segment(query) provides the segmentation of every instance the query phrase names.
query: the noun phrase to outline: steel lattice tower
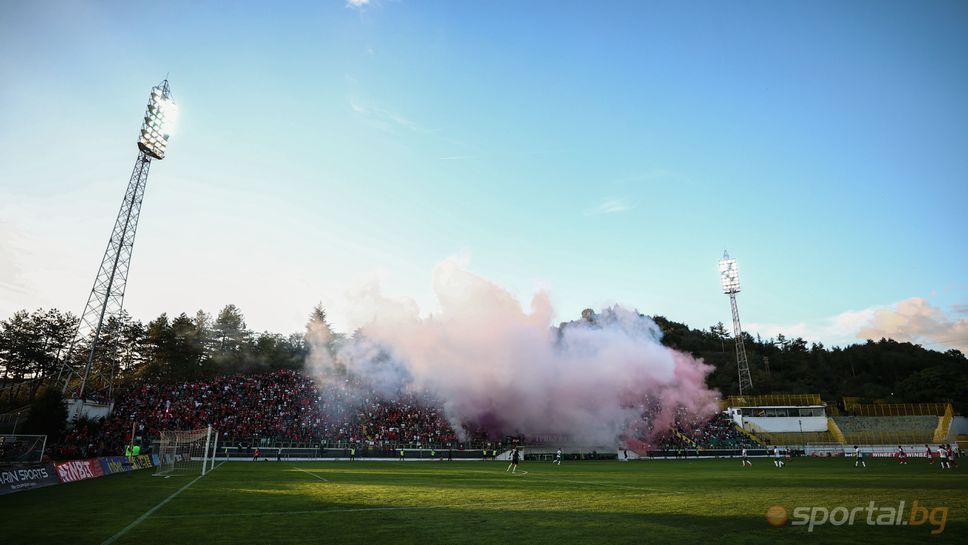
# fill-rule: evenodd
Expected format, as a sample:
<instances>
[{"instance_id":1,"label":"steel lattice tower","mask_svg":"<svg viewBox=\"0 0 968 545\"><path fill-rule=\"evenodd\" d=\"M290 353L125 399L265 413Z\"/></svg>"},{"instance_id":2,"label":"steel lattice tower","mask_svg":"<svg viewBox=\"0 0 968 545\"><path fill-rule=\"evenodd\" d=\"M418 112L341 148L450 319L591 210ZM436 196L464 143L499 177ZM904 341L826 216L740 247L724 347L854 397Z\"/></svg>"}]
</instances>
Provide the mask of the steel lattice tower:
<instances>
[{"instance_id":1,"label":"steel lattice tower","mask_svg":"<svg viewBox=\"0 0 968 545\"><path fill-rule=\"evenodd\" d=\"M753 387L743 340L742 331L736 299L736 295L740 290L740 283L738 277L738 272L735 259L730 258L728 252L724 251L723 257L719 263L723 293L728 294L730 299L733 323L734 340L737 362L739 391L740 395L751 392Z\"/></svg>"},{"instance_id":2,"label":"steel lattice tower","mask_svg":"<svg viewBox=\"0 0 968 545\"><path fill-rule=\"evenodd\" d=\"M108 244L73 340L64 360L58 380L63 383L63 391L82 400L89 396L98 400L109 400L113 394L113 382L116 370L115 366L95 366L100 349L102 330L112 317L118 317L121 313L132 252L145 189L152 159L164 159L168 140L176 111L167 79L152 89L138 142L139 152Z\"/></svg>"}]
</instances>

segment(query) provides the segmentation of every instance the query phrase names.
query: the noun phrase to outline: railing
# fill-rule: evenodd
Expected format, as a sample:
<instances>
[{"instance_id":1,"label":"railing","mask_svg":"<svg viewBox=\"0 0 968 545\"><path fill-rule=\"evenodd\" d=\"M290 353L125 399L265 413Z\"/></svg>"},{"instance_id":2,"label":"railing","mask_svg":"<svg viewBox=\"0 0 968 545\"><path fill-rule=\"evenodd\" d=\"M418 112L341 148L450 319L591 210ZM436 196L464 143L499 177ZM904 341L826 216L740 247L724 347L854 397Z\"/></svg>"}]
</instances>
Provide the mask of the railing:
<instances>
[{"instance_id":1,"label":"railing","mask_svg":"<svg viewBox=\"0 0 968 545\"><path fill-rule=\"evenodd\" d=\"M764 428L748 421L744 423L748 427L748 431L760 442L769 445L804 445L808 443L831 443L835 442L833 435L828 432L768 432Z\"/></svg>"},{"instance_id":2,"label":"railing","mask_svg":"<svg viewBox=\"0 0 968 545\"><path fill-rule=\"evenodd\" d=\"M828 430L835 439L836 440L841 443L846 443L846 439L844 434L833 418L829 417L827 418L828 425Z\"/></svg>"},{"instance_id":3,"label":"railing","mask_svg":"<svg viewBox=\"0 0 968 545\"><path fill-rule=\"evenodd\" d=\"M495 449L510 448L500 442L479 442L475 441L461 442L428 442L379 440L374 441L364 440L358 441L323 439L308 441L296 441L264 437L230 437L220 438L220 444L226 447L236 448L289 449L340 449L359 448L386 449L393 450L402 448L409 450L431 449L444 450L452 449L456 451L476 451L480 453L482 449L491 450Z\"/></svg>"},{"instance_id":4,"label":"railing","mask_svg":"<svg viewBox=\"0 0 968 545\"><path fill-rule=\"evenodd\" d=\"M726 401L727 405L731 407L754 407L777 406L814 406L823 404L819 394L770 394L764 395L729 396Z\"/></svg>"},{"instance_id":5,"label":"railing","mask_svg":"<svg viewBox=\"0 0 968 545\"><path fill-rule=\"evenodd\" d=\"M693 448L702 450L701 447L691 438L677 430L673 430L674 435L678 437L684 441Z\"/></svg>"},{"instance_id":6,"label":"railing","mask_svg":"<svg viewBox=\"0 0 968 545\"><path fill-rule=\"evenodd\" d=\"M808 443L828 443L835 442L834 436L828 432L769 432L765 433L756 433L760 440L770 445L804 445Z\"/></svg>"},{"instance_id":7,"label":"railing","mask_svg":"<svg viewBox=\"0 0 968 545\"><path fill-rule=\"evenodd\" d=\"M736 425L735 428L742 433L748 438L752 441L758 444L762 444L762 440L760 439L750 431L740 426ZM749 424L752 426L752 423Z\"/></svg>"},{"instance_id":8,"label":"railing","mask_svg":"<svg viewBox=\"0 0 968 545\"><path fill-rule=\"evenodd\" d=\"M845 433L845 439L847 444L888 445L915 444L926 444L933 443L933 431L910 431L906 432L857 432Z\"/></svg>"},{"instance_id":9,"label":"railing","mask_svg":"<svg viewBox=\"0 0 968 545\"><path fill-rule=\"evenodd\" d=\"M947 404L944 415L939 420L938 426L934 432L933 437L934 442L938 443L945 442L947 438L953 418L953 408L951 404Z\"/></svg>"},{"instance_id":10,"label":"railing","mask_svg":"<svg viewBox=\"0 0 968 545\"><path fill-rule=\"evenodd\" d=\"M848 403L845 397L845 404L846 414L850 416L943 416L952 409L950 403L876 403L872 404Z\"/></svg>"}]
</instances>

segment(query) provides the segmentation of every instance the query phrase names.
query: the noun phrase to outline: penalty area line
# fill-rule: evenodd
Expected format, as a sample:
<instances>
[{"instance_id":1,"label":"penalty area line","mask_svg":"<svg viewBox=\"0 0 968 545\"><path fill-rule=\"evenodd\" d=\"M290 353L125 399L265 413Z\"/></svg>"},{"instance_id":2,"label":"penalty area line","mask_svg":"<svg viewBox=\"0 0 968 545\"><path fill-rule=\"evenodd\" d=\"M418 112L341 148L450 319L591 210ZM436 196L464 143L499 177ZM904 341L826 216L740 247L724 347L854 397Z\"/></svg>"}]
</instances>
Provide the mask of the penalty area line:
<instances>
[{"instance_id":1,"label":"penalty area line","mask_svg":"<svg viewBox=\"0 0 968 545\"><path fill-rule=\"evenodd\" d=\"M125 535L129 531L137 526L178 495L204 476L200 475L170 495L155 506L143 514L117 533L103 541L101 545L109 545Z\"/></svg>"},{"instance_id":2,"label":"penalty area line","mask_svg":"<svg viewBox=\"0 0 968 545\"><path fill-rule=\"evenodd\" d=\"M330 482L326 479L316 474L293 465L292 467L300 471L308 474L324 482Z\"/></svg>"}]
</instances>

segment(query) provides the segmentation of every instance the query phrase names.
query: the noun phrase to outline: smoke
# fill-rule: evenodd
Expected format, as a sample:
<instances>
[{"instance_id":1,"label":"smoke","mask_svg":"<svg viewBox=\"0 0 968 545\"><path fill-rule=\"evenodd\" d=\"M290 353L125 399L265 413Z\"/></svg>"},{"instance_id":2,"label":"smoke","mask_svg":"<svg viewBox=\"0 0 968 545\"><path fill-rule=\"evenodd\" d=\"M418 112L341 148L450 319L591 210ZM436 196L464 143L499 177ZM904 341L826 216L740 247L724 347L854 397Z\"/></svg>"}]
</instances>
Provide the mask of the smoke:
<instances>
[{"instance_id":1,"label":"smoke","mask_svg":"<svg viewBox=\"0 0 968 545\"><path fill-rule=\"evenodd\" d=\"M713 368L660 344L661 332L652 320L620 305L602 309L598 314L586 310L581 320L552 326L553 311L547 292L535 294L527 311L508 291L464 269L458 261L451 258L434 267L433 286L441 310L433 316L421 317L413 304L379 300L386 312L378 312L350 338L335 342L330 333L307 335L311 348L308 369L318 380L327 381L343 372L364 378L386 396L397 396L407 392L428 391L437 397L454 429L460 432L462 426L484 430L492 439L506 434L567 437L575 444L611 445L620 439L632 444L650 439L654 431L668 430L677 414L703 418L715 412L717 394L705 387L705 377ZM370 291L367 296L371 303L380 299Z\"/></svg>"}]
</instances>

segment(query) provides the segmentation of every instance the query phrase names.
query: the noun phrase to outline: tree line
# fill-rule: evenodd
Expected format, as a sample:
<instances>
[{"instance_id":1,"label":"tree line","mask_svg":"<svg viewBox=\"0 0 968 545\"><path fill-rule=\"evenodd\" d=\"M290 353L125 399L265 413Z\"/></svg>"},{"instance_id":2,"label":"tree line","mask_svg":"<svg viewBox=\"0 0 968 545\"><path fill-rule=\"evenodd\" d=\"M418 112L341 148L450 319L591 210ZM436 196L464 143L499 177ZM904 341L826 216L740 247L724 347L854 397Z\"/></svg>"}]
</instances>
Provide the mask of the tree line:
<instances>
[{"instance_id":1,"label":"tree line","mask_svg":"<svg viewBox=\"0 0 968 545\"><path fill-rule=\"evenodd\" d=\"M800 337L788 338L780 333L776 338L762 339L743 332L743 340L755 393L818 393L825 401L834 402L846 397L858 397L867 402L907 403L953 402L958 411L968 410L968 359L957 348L942 352L929 349L917 344L882 338L842 347L827 348L821 343L811 343ZM733 336L721 322L701 331L660 316L652 317L664 332L663 343L701 359L715 368L706 382L726 395L737 394L737 365Z\"/></svg>"},{"instance_id":2,"label":"tree line","mask_svg":"<svg viewBox=\"0 0 968 545\"><path fill-rule=\"evenodd\" d=\"M190 315L183 313L172 318L165 313L146 324L124 313L111 319L101 328L98 347L92 366L97 370L106 370L115 375L115 389L122 389L145 382L176 383L208 379L220 374L253 373L283 369L301 369L309 351L302 332L285 335L269 332L256 333L247 328L242 310L231 304L224 307L215 317L203 311ZM23 310L0 322L0 409L32 400L41 388L57 378L76 331L79 318L55 309L30 311ZM89 340L82 340L73 352L76 368L84 365L89 352ZM309 320L329 328L323 308L316 306Z\"/></svg>"},{"instance_id":3,"label":"tree line","mask_svg":"<svg viewBox=\"0 0 968 545\"><path fill-rule=\"evenodd\" d=\"M146 324L125 314L113 318L101 329L100 346L93 365L114 371L116 388L121 390L144 382L175 383L207 379L222 374L265 372L280 369L302 369L308 353L307 335L318 335L321 327L330 343L338 337L327 324L325 310L317 305L310 314L306 331L287 335L269 332L255 333L247 328L242 310L230 303L214 316L202 311L170 317L165 313ZM935 351L916 344L885 339L841 347L830 348L798 338L756 338L743 333L755 393L819 393L825 400L834 401L846 396L889 402L928 402L951 401L962 409L968 397L968 361L959 350ZM77 316L54 309L30 311L22 310L0 322L0 411L33 400L42 386L55 380L79 322ZM736 394L737 370L732 336L721 322L702 331L657 315L653 319L663 331L663 344L701 358L714 368L707 382L725 395ZM85 343L74 354L86 359ZM16 384L18 396L10 394Z\"/></svg>"}]
</instances>

